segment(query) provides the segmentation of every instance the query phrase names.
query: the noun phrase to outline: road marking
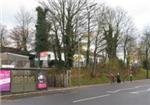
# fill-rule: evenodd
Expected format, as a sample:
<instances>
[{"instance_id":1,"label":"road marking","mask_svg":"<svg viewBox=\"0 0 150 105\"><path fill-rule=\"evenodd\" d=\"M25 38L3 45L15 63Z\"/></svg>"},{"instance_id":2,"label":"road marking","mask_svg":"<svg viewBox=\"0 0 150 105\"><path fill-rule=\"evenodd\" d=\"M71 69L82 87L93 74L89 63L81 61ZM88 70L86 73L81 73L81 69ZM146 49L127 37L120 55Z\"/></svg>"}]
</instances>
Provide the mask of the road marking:
<instances>
[{"instance_id":1,"label":"road marking","mask_svg":"<svg viewBox=\"0 0 150 105\"><path fill-rule=\"evenodd\" d=\"M119 89L112 91L106 91L109 93L117 93L121 91L130 90L140 88L142 86L135 86L137 87L129 88Z\"/></svg>"},{"instance_id":2,"label":"road marking","mask_svg":"<svg viewBox=\"0 0 150 105\"><path fill-rule=\"evenodd\" d=\"M121 91L119 88L118 90L112 91L106 91L109 93L117 93Z\"/></svg>"},{"instance_id":3,"label":"road marking","mask_svg":"<svg viewBox=\"0 0 150 105\"><path fill-rule=\"evenodd\" d=\"M72 103L76 103L81 102L92 100L105 97L110 96L110 94L107 94L103 95L92 97L81 99L73 101Z\"/></svg>"},{"instance_id":4,"label":"road marking","mask_svg":"<svg viewBox=\"0 0 150 105\"><path fill-rule=\"evenodd\" d=\"M149 92L150 90L150 88L146 90Z\"/></svg>"},{"instance_id":5,"label":"road marking","mask_svg":"<svg viewBox=\"0 0 150 105\"><path fill-rule=\"evenodd\" d=\"M149 88L145 90L133 91L135 92L130 92L128 93L134 94L138 94L148 92L150 91L150 88Z\"/></svg>"}]
</instances>

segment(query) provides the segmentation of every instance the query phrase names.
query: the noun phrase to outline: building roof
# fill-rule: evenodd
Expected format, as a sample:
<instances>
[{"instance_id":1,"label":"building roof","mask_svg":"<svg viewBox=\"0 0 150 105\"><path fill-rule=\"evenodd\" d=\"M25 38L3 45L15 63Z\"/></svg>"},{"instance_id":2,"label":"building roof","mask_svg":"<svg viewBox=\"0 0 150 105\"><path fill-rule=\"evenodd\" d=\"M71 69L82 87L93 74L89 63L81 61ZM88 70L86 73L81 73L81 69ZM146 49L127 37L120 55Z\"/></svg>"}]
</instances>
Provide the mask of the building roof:
<instances>
[{"instance_id":1,"label":"building roof","mask_svg":"<svg viewBox=\"0 0 150 105\"><path fill-rule=\"evenodd\" d=\"M0 50L1 53L6 53L4 52L17 54L23 55L27 55L28 57L29 53L30 52L19 50L21 49L18 49L10 47L1 47Z\"/></svg>"}]
</instances>

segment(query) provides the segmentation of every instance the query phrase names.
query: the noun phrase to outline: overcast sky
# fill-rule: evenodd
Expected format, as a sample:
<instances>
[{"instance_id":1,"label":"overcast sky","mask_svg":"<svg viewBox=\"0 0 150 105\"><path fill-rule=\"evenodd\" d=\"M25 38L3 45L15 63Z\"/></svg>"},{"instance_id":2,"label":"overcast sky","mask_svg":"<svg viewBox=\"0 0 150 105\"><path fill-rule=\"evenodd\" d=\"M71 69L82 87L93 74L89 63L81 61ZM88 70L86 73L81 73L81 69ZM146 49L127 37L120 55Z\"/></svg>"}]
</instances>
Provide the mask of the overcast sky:
<instances>
[{"instance_id":1,"label":"overcast sky","mask_svg":"<svg viewBox=\"0 0 150 105\"><path fill-rule=\"evenodd\" d=\"M121 7L127 11L130 16L131 16L134 21L135 24L139 30L143 30L142 29L145 25L150 24L150 0L102 0L103 1L107 4L114 7L118 6ZM33 11L31 12L35 13L35 7L38 5L37 0L0 0L0 23L5 25L9 28L13 27L15 24L15 19L14 17L16 13L19 9L19 8L23 7L28 10ZM96 0L99 1L101 1L100 0Z\"/></svg>"}]
</instances>

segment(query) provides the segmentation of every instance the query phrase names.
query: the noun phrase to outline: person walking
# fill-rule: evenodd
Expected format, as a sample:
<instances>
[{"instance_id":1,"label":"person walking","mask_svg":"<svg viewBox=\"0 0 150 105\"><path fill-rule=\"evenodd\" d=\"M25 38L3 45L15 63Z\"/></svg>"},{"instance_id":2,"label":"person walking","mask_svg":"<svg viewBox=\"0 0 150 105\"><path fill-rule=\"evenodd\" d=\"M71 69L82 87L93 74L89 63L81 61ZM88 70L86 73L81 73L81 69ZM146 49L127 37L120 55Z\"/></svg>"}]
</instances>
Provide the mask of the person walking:
<instances>
[{"instance_id":1,"label":"person walking","mask_svg":"<svg viewBox=\"0 0 150 105\"><path fill-rule=\"evenodd\" d=\"M113 73L110 73L111 79L111 83L115 83L115 77Z\"/></svg>"},{"instance_id":2,"label":"person walking","mask_svg":"<svg viewBox=\"0 0 150 105\"><path fill-rule=\"evenodd\" d=\"M130 82L132 82L133 78L133 76L131 72L129 76Z\"/></svg>"},{"instance_id":3,"label":"person walking","mask_svg":"<svg viewBox=\"0 0 150 105\"><path fill-rule=\"evenodd\" d=\"M120 73L117 73L116 79L117 77L117 83L121 83Z\"/></svg>"}]
</instances>

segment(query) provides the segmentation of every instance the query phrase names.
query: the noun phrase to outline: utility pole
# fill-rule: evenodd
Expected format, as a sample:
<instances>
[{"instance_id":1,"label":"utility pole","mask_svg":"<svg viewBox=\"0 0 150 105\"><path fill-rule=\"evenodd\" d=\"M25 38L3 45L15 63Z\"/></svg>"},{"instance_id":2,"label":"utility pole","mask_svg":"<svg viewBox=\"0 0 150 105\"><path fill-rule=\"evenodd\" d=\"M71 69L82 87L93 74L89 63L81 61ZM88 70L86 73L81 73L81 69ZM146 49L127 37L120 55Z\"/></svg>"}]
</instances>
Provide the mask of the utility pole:
<instances>
[{"instance_id":1,"label":"utility pole","mask_svg":"<svg viewBox=\"0 0 150 105\"><path fill-rule=\"evenodd\" d=\"M148 80L149 76L149 71L148 68L149 70L148 63L148 48L146 48L146 77Z\"/></svg>"},{"instance_id":2,"label":"utility pole","mask_svg":"<svg viewBox=\"0 0 150 105\"><path fill-rule=\"evenodd\" d=\"M80 82L80 69L81 71L80 66L80 46L79 41L80 41L78 37L78 85L80 86L81 85Z\"/></svg>"},{"instance_id":3,"label":"utility pole","mask_svg":"<svg viewBox=\"0 0 150 105\"><path fill-rule=\"evenodd\" d=\"M89 6L87 6L87 17L88 25L87 23L88 27L88 33L87 46L86 59L86 66L90 65L89 64L89 60L90 50L91 40L90 36L91 38L91 19L93 15L91 15L92 10L92 6L93 7L97 5L97 3L95 3Z\"/></svg>"}]
</instances>

